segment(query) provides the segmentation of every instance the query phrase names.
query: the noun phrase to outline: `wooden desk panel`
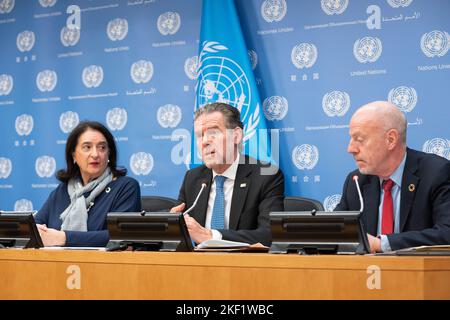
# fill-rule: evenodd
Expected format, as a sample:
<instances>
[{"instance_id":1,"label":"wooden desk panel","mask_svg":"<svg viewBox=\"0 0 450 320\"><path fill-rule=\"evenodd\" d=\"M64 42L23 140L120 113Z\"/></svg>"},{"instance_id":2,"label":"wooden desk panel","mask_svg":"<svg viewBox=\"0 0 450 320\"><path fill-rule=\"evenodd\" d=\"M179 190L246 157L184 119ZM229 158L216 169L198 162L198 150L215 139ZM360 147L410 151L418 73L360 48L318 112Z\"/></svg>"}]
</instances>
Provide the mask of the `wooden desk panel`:
<instances>
[{"instance_id":1,"label":"wooden desk panel","mask_svg":"<svg viewBox=\"0 0 450 320\"><path fill-rule=\"evenodd\" d=\"M450 299L450 257L402 257L380 256L313 256L231 253L171 253L149 252L111 252L60 250L7 250L0 250L0 299ZM378 284L380 288L368 289L368 281L372 288ZM378 267L380 272L372 273Z\"/></svg>"}]
</instances>

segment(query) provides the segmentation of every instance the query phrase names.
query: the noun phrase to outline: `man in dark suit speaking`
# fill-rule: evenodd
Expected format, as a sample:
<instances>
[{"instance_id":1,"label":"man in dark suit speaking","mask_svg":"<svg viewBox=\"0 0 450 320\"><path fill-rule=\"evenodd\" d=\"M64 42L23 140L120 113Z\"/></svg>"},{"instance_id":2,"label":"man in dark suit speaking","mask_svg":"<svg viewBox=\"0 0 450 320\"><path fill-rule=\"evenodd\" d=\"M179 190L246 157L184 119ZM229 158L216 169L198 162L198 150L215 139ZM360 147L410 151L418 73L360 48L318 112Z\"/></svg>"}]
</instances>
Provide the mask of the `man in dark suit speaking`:
<instances>
[{"instance_id":1,"label":"man in dark suit speaking","mask_svg":"<svg viewBox=\"0 0 450 320\"><path fill-rule=\"evenodd\" d=\"M198 200L197 204L189 214L185 214L185 219L191 238L197 243L212 239L220 239L253 243L259 242L265 245L269 246L271 242L271 235L269 219L269 211L283 211L284 187L284 178L280 169L264 165L255 159L239 153L243 138L243 127L238 109L223 103L212 103L197 110L195 114L194 129L197 146L201 152L204 165L188 171L185 176L178 196L182 204L171 209L172 212L181 212L191 207L204 184L204 189Z\"/></svg>"},{"instance_id":2,"label":"man in dark suit speaking","mask_svg":"<svg viewBox=\"0 0 450 320\"><path fill-rule=\"evenodd\" d=\"M413 150L406 147L406 134L407 124L405 116L392 104L383 100L367 104L356 111L350 122L350 140L347 151L353 155L359 169L350 173L345 181L341 200L335 210L360 210L360 203L356 183L360 185L364 205L362 220L368 234L371 252L384 252L409 247L424 245L450 244L450 161L442 157ZM359 179L355 180L355 174Z\"/></svg>"}]
</instances>

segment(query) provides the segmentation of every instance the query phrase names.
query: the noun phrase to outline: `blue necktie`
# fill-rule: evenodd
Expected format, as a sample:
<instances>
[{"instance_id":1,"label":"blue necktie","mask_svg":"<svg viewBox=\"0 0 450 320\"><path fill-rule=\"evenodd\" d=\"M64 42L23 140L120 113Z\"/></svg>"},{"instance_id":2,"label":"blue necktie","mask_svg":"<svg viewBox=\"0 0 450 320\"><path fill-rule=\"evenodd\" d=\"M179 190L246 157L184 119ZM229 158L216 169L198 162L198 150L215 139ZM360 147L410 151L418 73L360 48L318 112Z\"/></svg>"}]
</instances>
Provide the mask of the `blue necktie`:
<instances>
[{"instance_id":1,"label":"blue necktie","mask_svg":"<svg viewBox=\"0 0 450 320\"><path fill-rule=\"evenodd\" d=\"M217 230L224 229L225 207L224 208L225 203L223 186L225 181L226 177L218 175L215 178L216 192L214 204L212 213L211 224L211 229Z\"/></svg>"}]
</instances>

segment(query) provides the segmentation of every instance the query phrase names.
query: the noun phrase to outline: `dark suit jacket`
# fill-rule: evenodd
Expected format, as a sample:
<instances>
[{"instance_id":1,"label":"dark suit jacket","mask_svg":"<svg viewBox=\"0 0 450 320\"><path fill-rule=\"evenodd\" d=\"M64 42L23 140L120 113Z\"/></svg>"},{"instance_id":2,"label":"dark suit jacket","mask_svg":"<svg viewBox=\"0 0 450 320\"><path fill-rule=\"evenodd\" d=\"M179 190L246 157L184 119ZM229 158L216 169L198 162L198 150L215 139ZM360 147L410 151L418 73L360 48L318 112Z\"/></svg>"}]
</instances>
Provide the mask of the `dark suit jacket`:
<instances>
[{"instance_id":1,"label":"dark suit jacket","mask_svg":"<svg viewBox=\"0 0 450 320\"><path fill-rule=\"evenodd\" d=\"M239 163L233 190L229 224L229 229L223 230L219 230L225 240L246 242L251 244L259 242L267 246L271 245L271 233L269 217L269 212L274 211L283 211L284 187L284 176L279 168L276 173L271 175L261 175L261 169L268 166L263 166L260 162L256 163L255 159L241 155L241 162L245 158L245 163ZM203 165L194 169L188 171L185 176L179 195L179 201L186 203L186 208L189 208L193 203L204 181L207 186L200 197L196 206L190 213L193 218L203 226L205 226L206 215L208 200L212 182L212 170ZM249 164L250 160L256 164Z\"/></svg>"},{"instance_id":2,"label":"dark suit jacket","mask_svg":"<svg viewBox=\"0 0 450 320\"><path fill-rule=\"evenodd\" d=\"M450 244L450 161L438 156L417 151L407 148L407 155L402 180L400 199L400 233L387 236L392 250L415 246L426 245ZM377 235L378 217L380 198L380 184L378 176L364 175L355 170L348 175L344 185L341 201L334 211L345 210L360 210L360 203L355 184L352 178L355 174L359 176L359 182L364 202L364 210L362 216L362 220L367 232L372 235Z\"/></svg>"}]
</instances>

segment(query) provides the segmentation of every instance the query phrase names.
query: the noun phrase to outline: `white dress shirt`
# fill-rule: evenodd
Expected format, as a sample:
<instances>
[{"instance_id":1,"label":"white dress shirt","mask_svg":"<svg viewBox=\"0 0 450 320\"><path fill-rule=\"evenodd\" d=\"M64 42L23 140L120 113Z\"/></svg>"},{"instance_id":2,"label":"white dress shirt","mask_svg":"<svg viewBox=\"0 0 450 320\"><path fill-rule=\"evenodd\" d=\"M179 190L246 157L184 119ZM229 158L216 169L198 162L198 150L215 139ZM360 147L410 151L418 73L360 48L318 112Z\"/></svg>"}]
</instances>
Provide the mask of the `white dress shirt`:
<instances>
[{"instance_id":1,"label":"white dress shirt","mask_svg":"<svg viewBox=\"0 0 450 320\"><path fill-rule=\"evenodd\" d=\"M228 229L229 227L231 204L234 186L236 175L240 157L239 152L235 160L228 169L219 175L226 177L223 188L224 190L225 219L224 224L225 229ZM216 185L215 178L218 174L213 170L213 182L211 186L209 197L207 210L206 215L205 227L209 229L211 228L211 224L212 214L214 203L216 195ZM213 239L222 239L222 234L218 231L213 229L212 232Z\"/></svg>"}]
</instances>

